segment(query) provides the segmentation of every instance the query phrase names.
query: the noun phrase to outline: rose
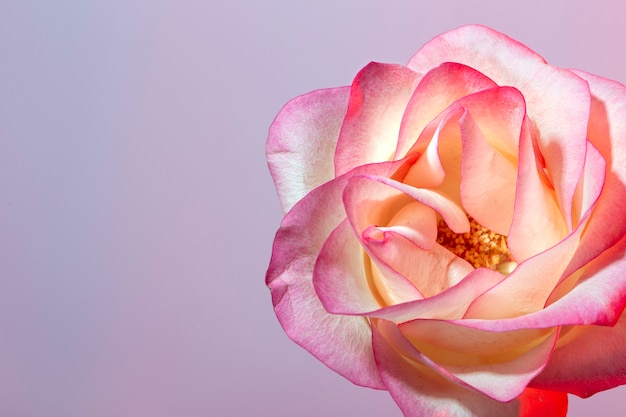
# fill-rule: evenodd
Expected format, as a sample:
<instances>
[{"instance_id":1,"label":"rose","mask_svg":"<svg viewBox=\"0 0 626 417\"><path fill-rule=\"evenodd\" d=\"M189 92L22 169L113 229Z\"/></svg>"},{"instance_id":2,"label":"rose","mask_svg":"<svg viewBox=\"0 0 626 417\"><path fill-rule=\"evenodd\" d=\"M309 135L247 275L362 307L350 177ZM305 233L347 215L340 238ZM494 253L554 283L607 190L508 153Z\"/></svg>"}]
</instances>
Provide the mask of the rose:
<instances>
[{"instance_id":1,"label":"rose","mask_svg":"<svg viewBox=\"0 0 626 417\"><path fill-rule=\"evenodd\" d=\"M312 92L288 102L272 124L266 154L285 215L276 237L266 278L278 319L289 337L355 384L388 390L406 416L555 416L567 414L567 392L583 396L626 383L626 320L621 317L626 301L626 214L626 90L622 85L587 73L556 68L518 42L483 26L467 26L433 38L405 66L371 63L356 76L352 86Z\"/></svg>"}]
</instances>

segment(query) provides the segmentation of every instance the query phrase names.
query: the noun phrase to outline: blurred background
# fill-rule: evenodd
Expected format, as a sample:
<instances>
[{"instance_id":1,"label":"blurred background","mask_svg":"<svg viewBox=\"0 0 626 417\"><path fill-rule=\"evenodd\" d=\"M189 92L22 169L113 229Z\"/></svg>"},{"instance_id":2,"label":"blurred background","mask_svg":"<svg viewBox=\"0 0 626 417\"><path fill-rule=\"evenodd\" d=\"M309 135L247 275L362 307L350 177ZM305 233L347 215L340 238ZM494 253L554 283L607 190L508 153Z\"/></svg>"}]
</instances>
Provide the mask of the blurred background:
<instances>
[{"instance_id":1,"label":"blurred background","mask_svg":"<svg viewBox=\"0 0 626 417\"><path fill-rule=\"evenodd\" d=\"M581 69L626 83L626 56L623 52L625 6L615 1L399 1L306 1L82 0L0 0L0 417L334 416L401 417L389 394L356 387L318 362L284 335L274 315L264 276L281 213L263 155L267 129L282 105L295 96L318 88L348 85L358 70L370 61L405 63L420 46L437 34L467 23L483 23L518 39L558 66ZM626 388L620 388L583 400L571 396L570 416L619 416Z\"/></svg>"}]
</instances>

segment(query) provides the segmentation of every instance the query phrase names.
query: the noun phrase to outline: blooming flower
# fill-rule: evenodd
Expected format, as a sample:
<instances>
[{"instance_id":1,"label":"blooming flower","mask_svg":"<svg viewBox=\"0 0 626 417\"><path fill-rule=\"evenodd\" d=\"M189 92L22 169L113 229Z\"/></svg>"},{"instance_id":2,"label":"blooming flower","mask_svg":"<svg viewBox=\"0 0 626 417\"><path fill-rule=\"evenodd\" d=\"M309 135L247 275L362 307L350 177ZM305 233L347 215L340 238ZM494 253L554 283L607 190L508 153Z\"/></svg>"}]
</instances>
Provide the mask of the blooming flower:
<instances>
[{"instance_id":1,"label":"blooming flower","mask_svg":"<svg viewBox=\"0 0 626 417\"><path fill-rule=\"evenodd\" d=\"M556 68L523 45L489 28L473 25L442 34L425 45L406 66L372 63L361 70L351 86L315 91L292 100L281 110L271 127L266 153L285 216L276 237L266 280L279 321L290 338L356 385L388 390L406 416L565 416L568 392L583 396L626 383L626 319L621 319L626 300L626 214L626 89L620 84L583 72Z\"/></svg>"}]
</instances>

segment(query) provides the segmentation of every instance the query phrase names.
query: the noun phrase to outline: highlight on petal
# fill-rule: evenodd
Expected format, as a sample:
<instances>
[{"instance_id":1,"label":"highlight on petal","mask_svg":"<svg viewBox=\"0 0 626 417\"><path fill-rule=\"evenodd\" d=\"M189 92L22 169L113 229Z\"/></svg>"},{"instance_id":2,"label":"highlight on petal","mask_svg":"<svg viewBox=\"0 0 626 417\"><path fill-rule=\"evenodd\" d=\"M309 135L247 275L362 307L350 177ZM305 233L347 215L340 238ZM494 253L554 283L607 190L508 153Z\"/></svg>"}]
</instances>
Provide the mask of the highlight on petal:
<instances>
[{"instance_id":1,"label":"highlight on petal","mask_svg":"<svg viewBox=\"0 0 626 417\"><path fill-rule=\"evenodd\" d=\"M558 338L558 329L529 329L506 332L490 332L447 321L431 320L415 320L398 325L399 330L415 349L438 366L434 369L443 370L451 376L469 386L499 401L508 401L518 396L524 389L529 381L540 372L545 366Z\"/></svg>"},{"instance_id":2,"label":"highlight on petal","mask_svg":"<svg viewBox=\"0 0 626 417\"><path fill-rule=\"evenodd\" d=\"M606 172L606 162L597 149L588 141L584 170L578 186L574 201L572 216L576 226L582 219L590 216L590 212L595 206L604 186L604 180Z\"/></svg>"},{"instance_id":3,"label":"highlight on petal","mask_svg":"<svg viewBox=\"0 0 626 417\"><path fill-rule=\"evenodd\" d=\"M508 246L515 260L520 263L533 256L544 251L560 242L567 234L567 226L562 212L558 204L556 196L552 188L538 169L538 160L541 156L536 154L533 145L533 139L534 131L530 120L525 117L520 138L517 183L517 190L515 198L513 218L508 239Z\"/></svg>"},{"instance_id":4,"label":"highlight on petal","mask_svg":"<svg viewBox=\"0 0 626 417\"><path fill-rule=\"evenodd\" d=\"M501 235L507 235L511 226L516 188L516 179L519 139L525 111L524 100L520 93L515 89L504 87L479 92L460 100L455 104L465 109L465 113L459 121L462 140L461 183L461 199L465 210L483 226Z\"/></svg>"},{"instance_id":5,"label":"highlight on petal","mask_svg":"<svg viewBox=\"0 0 626 417\"><path fill-rule=\"evenodd\" d=\"M464 111L460 108L448 108L441 114L427 125L409 152L409 154L419 155L417 159L404 175L402 182L417 188L425 188L436 189L444 193L457 204L461 204L459 191L461 154L462 148L460 132L458 122Z\"/></svg>"},{"instance_id":6,"label":"highlight on petal","mask_svg":"<svg viewBox=\"0 0 626 417\"><path fill-rule=\"evenodd\" d=\"M347 113L342 125L334 158L335 171L337 176L341 175L358 166L366 164L391 160L394 155L397 144L402 117L407 104L420 78L418 74L403 66L389 64L371 63L359 72L352 85Z\"/></svg>"},{"instance_id":7,"label":"highlight on petal","mask_svg":"<svg viewBox=\"0 0 626 417\"><path fill-rule=\"evenodd\" d=\"M401 336L393 324L379 319L373 326L373 347L379 372L383 382L406 417L438 416L455 417L473 417L485 415L519 417L520 407L519 400L515 399L509 402L503 402L497 401L456 382L451 380L445 375L441 375L423 363L408 358L402 351L416 352L405 339L405 346L398 346L394 339Z\"/></svg>"},{"instance_id":8,"label":"highlight on petal","mask_svg":"<svg viewBox=\"0 0 626 417\"><path fill-rule=\"evenodd\" d=\"M407 153L427 125L455 101L470 94L497 86L495 83L483 74L467 66L451 62L444 62L424 75L420 81L411 98L404 113L395 158L402 157Z\"/></svg>"},{"instance_id":9,"label":"highlight on petal","mask_svg":"<svg viewBox=\"0 0 626 417\"><path fill-rule=\"evenodd\" d=\"M349 87L319 90L297 97L285 105L275 119L270 128L266 150L268 165L278 193L282 209L286 213L311 190L335 177L334 166L334 154L340 130L348 105Z\"/></svg>"},{"instance_id":10,"label":"highlight on petal","mask_svg":"<svg viewBox=\"0 0 626 417\"><path fill-rule=\"evenodd\" d=\"M384 319L398 324L417 319L459 320L463 317L474 299L500 282L505 276L499 272L484 268L479 268L471 272L456 284L442 292L429 298L414 301L387 307L368 313L369 317Z\"/></svg>"}]
</instances>

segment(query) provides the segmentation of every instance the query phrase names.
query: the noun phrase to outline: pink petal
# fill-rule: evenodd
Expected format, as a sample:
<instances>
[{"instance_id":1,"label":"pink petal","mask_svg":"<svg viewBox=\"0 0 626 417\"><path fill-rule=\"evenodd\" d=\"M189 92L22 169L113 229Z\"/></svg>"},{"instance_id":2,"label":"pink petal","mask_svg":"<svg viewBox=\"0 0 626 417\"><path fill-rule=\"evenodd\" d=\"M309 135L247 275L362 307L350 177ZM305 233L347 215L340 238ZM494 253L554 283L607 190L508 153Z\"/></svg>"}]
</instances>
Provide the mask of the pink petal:
<instances>
[{"instance_id":1,"label":"pink petal","mask_svg":"<svg viewBox=\"0 0 626 417\"><path fill-rule=\"evenodd\" d=\"M532 329L507 332L489 332L452 322L435 320L423 320L419 319L398 325L402 333L421 354L426 356L449 374L473 388L499 401L508 401L520 395L529 381L544 368L557 340L558 332L554 329Z\"/></svg>"},{"instance_id":2,"label":"pink petal","mask_svg":"<svg viewBox=\"0 0 626 417\"><path fill-rule=\"evenodd\" d=\"M524 99L516 89L505 87L485 90L459 99L430 123L423 131L411 152L421 153L420 157L402 181L413 186L432 188L443 193L459 204L482 225L500 234L507 235L511 224L516 184L517 151L521 125L524 115Z\"/></svg>"},{"instance_id":3,"label":"pink petal","mask_svg":"<svg viewBox=\"0 0 626 417\"><path fill-rule=\"evenodd\" d=\"M578 222L590 215L590 211L594 208L604 186L604 182L606 171L606 162L597 149L589 142L587 142L587 148L584 171L580 181L574 201L573 214L574 222Z\"/></svg>"},{"instance_id":4,"label":"pink petal","mask_svg":"<svg viewBox=\"0 0 626 417\"><path fill-rule=\"evenodd\" d=\"M282 208L285 213L298 201L314 188L335 177L333 157L340 129L347 107L350 87L332 89L319 90L297 97L286 104L279 113L271 125L266 149L268 164L277 189Z\"/></svg>"},{"instance_id":5,"label":"pink petal","mask_svg":"<svg viewBox=\"0 0 626 417\"><path fill-rule=\"evenodd\" d=\"M622 317L613 327L603 326L591 326L577 327L572 330L578 337L555 350L545 370L532 381L531 385L540 388L570 392L582 397L587 397L595 393L621 385L626 384L626 318Z\"/></svg>"},{"instance_id":6,"label":"pink petal","mask_svg":"<svg viewBox=\"0 0 626 417\"><path fill-rule=\"evenodd\" d=\"M398 145L394 159L406 155L428 123L455 101L472 93L497 86L494 82L479 72L464 65L449 62L445 62L424 75L419 83L408 104L403 117Z\"/></svg>"},{"instance_id":7,"label":"pink petal","mask_svg":"<svg viewBox=\"0 0 626 417\"><path fill-rule=\"evenodd\" d=\"M328 310L336 313L360 314L385 305L392 305L434 295L457 283L473 270L469 264L438 245L434 245L437 233L437 219L433 208L440 210L455 228L464 227L467 220L460 209L439 195L427 190L419 190L385 178L354 176L349 182L344 192L344 199L348 216L354 228L352 234L343 226L335 230L324 246L319 256L314 275L314 281L319 295ZM363 251L353 236L361 236L361 243L372 261L356 255ZM406 194L397 187L403 188L412 194ZM362 278L369 275L369 282Z\"/></svg>"},{"instance_id":8,"label":"pink petal","mask_svg":"<svg viewBox=\"0 0 626 417\"><path fill-rule=\"evenodd\" d=\"M493 73L497 78L492 78L500 85L515 85L515 83L507 83L499 82L504 78L518 79L524 75L520 74L525 68L529 70L540 64L545 64L545 60L540 56L521 43L505 35L487 27L478 25L468 25L447 32L437 36L423 46L410 60L407 66L419 72L425 72L443 62L455 62L467 65L488 76Z\"/></svg>"},{"instance_id":9,"label":"pink petal","mask_svg":"<svg viewBox=\"0 0 626 417\"><path fill-rule=\"evenodd\" d=\"M430 249L434 244L437 237L437 220L432 208L440 208L446 211L445 215L450 218L455 227L464 227L464 216L462 211L443 197L428 190L421 190L408 187L413 194L407 194L397 187L405 187L402 183L386 178L380 178L364 175L351 178L344 192L344 202L347 214L357 235L363 235L367 231L368 241L377 240L376 235L382 236L386 233L393 232L401 235L423 249Z\"/></svg>"},{"instance_id":10,"label":"pink petal","mask_svg":"<svg viewBox=\"0 0 626 417\"><path fill-rule=\"evenodd\" d=\"M314 289L312 281L315 261L324 243L330 234L345 217L342 201L343 190L350 176L365 172L387 176L393 174L405 161L364 166L348 174L326 183L310 192L287 213L275 237L272 256L266 277L266 282L271 291L276 315L288 336L331 368L356 384L377 388L382 386L375 367L371 349L371 332L369 322L365 318L330 314L323 307Z\"/></svg>"},{"instance_id":11,"label":"pink petal","mask_svg":"<svg viewBox=\"0 0 626 417\"><path fill-rule=\"evenodd\" d=\"M482 91L460 100L454 104L465 108L465 113L459 121L463 147L463 157L461 163L461 198L464 208L479 224L501 235L508 235L512 220L516 186L517 160L517 152L521 126L525 111L523 98L517 90L505 87Z\"/></svg>"},{"instance_id":12,"label":"pink petal","mask_svg":"<svg viewBox=\"0 0 626 417\"><path fill-rule=\"evenodd\" d=\"M373 326L373 340L374 352L381 377L388 390L406 417L441 416L470 417L488 416L519 417L520 404L517 399L507 403L499 402L477 392L438 374L423 363L417 362L404 357L393 339L402 337L392 324L381 321L379 326ZM417 353L404 338L405 345L401 347L413 354Z\"/></svg>"},{"instance_id":13,"label":"pink petal","mask_svg":"<svg viewBox=\"0 0 626 417\"><path fill-rule=\"evenodd\" d=\"M520 43L502 34L482 26L470 25L442 34L429 42L409 61L408 67L423 74L445 62L457 62L478 70L501 86L512 86L520 90L526 100L528 114L537 129L539 148L544 156L548 173L554 186L559 207L567 208L565 222L570 229L572 224L569 211L578 181L582 172L589 116L590 96L587 83L572 72L547 65L541 57Z\"/></svg>"},{"instance_id":14,"label":"pink petal","mask_svg":"<svg viewBox=\"0 0 626 417\"><path fill-rule=\"evenodd\" d=\"M470 319L464 319L459 323L485 330L494 331L503 331L534 328L544 328L558 326L595 324L609 326L617 322L623 311L626 304L626 259L624 255L626 251L626 237L619 243L606 251L600 256L592 261L575 276L576 282L572 289L564 296L558 299L541 310L514 318L494 320Z\"/></svg>"},{"instance_id":15,"label":"pink petal","mask_svg":"<svg viewBox=\"0 0 626 417\"><path fill-rule=\"evenodd\" d=\"M578 246L585 224L583 223L568 237L551 249L524 261L500 283L489 290L476 299L468 309L465 318L498 319L513 317L542 310L556 285L561 281L563 274Z\"/></svg>"},{"instance_id":16,"label":"pink petal","mask_svg":"<svg viewBox=\"0 0 626 417\"><path fill-rule=\"evenodd\" d=\"M582 72L575 72L588 82L592 93L591 112L588 130L588 139L600 153L606 161L606 175L602 192L590 221L583 240L568 271L576 270L614 244L626 234L626 189L624 185L626 181L626 136L626 88L621 84Z\"/></svg>"},{"instance_id":17,"label":"pink petal","mask_svg":"<svg viewBox=\"0 0 626 417\"><path fill-rule=\"evenodd\" d=\"M391 160L395 152L397 144L400 125L405 108L419 80L420 76L407 68L399 65L370 63L358 73L352 85L350 93L350 100L347 113L341 129L334 159L336 175L341 175L360 165Z\"/></svg>"},{"instance_id":18,"label":"pink petal","mask_svg":"<svg viewBox=\"0 0 626 417\"><path fill-rule=\"evenodd\" d=\"M360 315L377 318L382 318L396 323L400 323L419 318L448 319L462 319L468 307L475 298L501 281L504 277L501 273L488 269L482 268L471 272L459 282L441 293L429 298L411 301L363 312L364 304L349 304L351 297L343 297L347 289L338 290L334 297L337 301L334 305L324 297L333 296L332 292L324 290L323 296L318 290L321 299L330 304L326 307L329 311L331 307L344 314ZM359 291L357 287L353 285L352 290ZM342 304L343 299L348 300ZM386 274L391 272L384 270Z\"/></svg>"},{"instance_id":19,"label":"pink petal","mask_svg":"<svg viewBox=\"0 0 626 417\"><path fill-rule=\"evenodd\" d=\"M353 314L364 313L379 309L383 303L398 303L423 297L408 279L395 271L384 270L384 277L375 276L367 278L366 262L360 240L356 237L353 229L348 221L344 220L332 233L324 245L317 260L313 276L313 282L317 293L326 310L332 313L343 314ZM383 299L379 302L378 293ZM377 294L373 291L378 290Z\"/></svg>"},{"instance_id":20,"label":"pink petal","mask_svg":"<svg viewBox=\"0 0 626 417\"><path fill-rule=\"evenodd\" d=\"M567 235L567 228L563 214L560 209L554 192L538 170L537 160L539 156L535 154L533 146L533 132L532 123L525 118L522 128L522 133L520 137L517 188L512 223L507 243L514 259L519 263L557 244Z\"/></svg>"},{"instance_id":21,"label":"pink petal","mask_svg":"<svg viewBox=\"0 0 626 417\"><path fill-rule=\"evenodd\" d=\"M462 145L458 122L464 112L462 108L449 108L429 123L411 149L409 153L420 156L407 172L402 182L417 188L427 188L436 189L445 194L460 207L461 203L459 185L461 178L460 170L462 155Z\"/></svg>"}]
</instances>

